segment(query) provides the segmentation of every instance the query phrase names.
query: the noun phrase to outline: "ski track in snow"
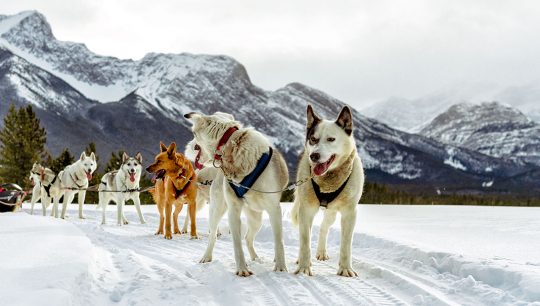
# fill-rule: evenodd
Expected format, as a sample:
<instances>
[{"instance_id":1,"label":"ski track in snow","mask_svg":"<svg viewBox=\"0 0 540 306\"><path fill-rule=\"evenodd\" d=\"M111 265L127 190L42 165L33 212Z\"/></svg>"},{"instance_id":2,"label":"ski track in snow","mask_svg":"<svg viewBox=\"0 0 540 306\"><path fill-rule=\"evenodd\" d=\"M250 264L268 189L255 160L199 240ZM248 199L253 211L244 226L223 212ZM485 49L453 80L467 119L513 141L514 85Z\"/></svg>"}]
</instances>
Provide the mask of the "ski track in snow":
<instances>
[{"instance_id":1,"label":"ski track in snow","mask_svg":"<svg viewBox=\"0 0 540 306\"><path fill-rule=\"evenodd\" d=\"M101 211L90 205L85 206L86 220L77 219L75 204L69 210L71 216L68 220L84 232L92 242L93 252L89 272L78 279L76 286L79 292L73 294L75 304L88 305L106 304L129 305L304 305L477 305L492 301L502 305L505 301L510 304L525 305L513 299L505 299L502 290L484 285L478 287L476 281L446 273L440 273L424 262L395 253L396 246L381 247L378 243L363 240L379 240L356 232L353 245L353 266L360 277L347 278L336 275L339 250L339 228L330 228L328 244L329 261L323 262L312 259L314 277L292 274L296 267L295 263L298 250L298 231L287 218L288 209L284 209L284 235L286 258L289 273L273 273L274 244L270 225L267 218L256 238L255 247L260 258L255 261L249 260L249 254L244 245L244 252L250 268L256 274L247 278L241 278L234 275L235 267L231 235L229 235L226 218L220 224L222 235L216 242L212 263L198 264L206 248L208 239L208 213L206 208L198 214L198 230L200 239L190 240L187 235L174 235L173 240L165 240L162 235L154 235L159 220L154 206L143 206L147 224L140 225L133 206L127 206L126 215L131 224L121 227L115 224L116 206L108 207L108 225L101 225ZM315 254L319 222L315 222L311 255ZM179 218L182 227L184 211ZM245 220L242 225L245 233Z\"/></svg>"}]
</instances>

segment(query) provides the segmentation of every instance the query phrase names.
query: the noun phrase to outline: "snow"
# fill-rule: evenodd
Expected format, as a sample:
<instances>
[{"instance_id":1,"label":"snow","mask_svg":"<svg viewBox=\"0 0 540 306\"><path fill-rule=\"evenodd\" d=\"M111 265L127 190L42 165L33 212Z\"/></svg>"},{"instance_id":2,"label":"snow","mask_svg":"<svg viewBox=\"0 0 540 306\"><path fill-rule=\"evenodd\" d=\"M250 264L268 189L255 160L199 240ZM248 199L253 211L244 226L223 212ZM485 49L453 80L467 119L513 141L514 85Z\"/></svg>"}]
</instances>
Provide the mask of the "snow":
<instances>
[{"instance_id":1,"label":"snow","mask_svg":"<svg viewBox=\"0 0 540 306\"><path fill-rule=\"evenodd\" d=\"M93 255L93 247L87 236L73 224L50 218L38 218L22 213L8 213L0 215L0 241L2 246L0 250L1 265L0 270L0 305L34 305L43 304L45 300L50 305L70 305L77 302L76 292L81 282L88 282L88 271Z\"/></svg>"},{"instance_id":2,"label":"snow","mask_svg":"<svg viewBox=\"0 0 540 306\"><path fill-rule=\"evenodd\" d=\"M262 258L249 264L255 275L248 278L235 277L232 243L225 220L220 224L222 235L216 244L213 263L204 264L197 263L206 248L208 223L206 207L198 214L200 240L190 240L185 236L176 235L171 242L153 234L159 219L153 205L143 207L148 223L140 226L133 206L127 206L127 217L131 222L128 226L100 225L100 212L91 205L86 205L87 220L76 219L76 204L67 210L73 216L66 221L39 216L31 216L24 212L0 214L0 257L2 264L0 276L0 304L34 305L44 301L56 305L169 305L173 304L222 305L300 305L408 305L513 305L540 304L540 208L495 207L358 205L358 218L353 245L353 266L359 274L358 279L335 276L339 250L339 219L330 230L328 244L331 259L327 262L313 261L314 277L273 272L273 237L267 218L256 240L256 250ZM298 249L298 231L289 221L290 203L284 203L284 238L288 270L293 272ZM313 247L315 243L322 214L318 213L315 221ZM115 209L109 208L109 220L114 220Z\"/></svg>"}]
</instances>

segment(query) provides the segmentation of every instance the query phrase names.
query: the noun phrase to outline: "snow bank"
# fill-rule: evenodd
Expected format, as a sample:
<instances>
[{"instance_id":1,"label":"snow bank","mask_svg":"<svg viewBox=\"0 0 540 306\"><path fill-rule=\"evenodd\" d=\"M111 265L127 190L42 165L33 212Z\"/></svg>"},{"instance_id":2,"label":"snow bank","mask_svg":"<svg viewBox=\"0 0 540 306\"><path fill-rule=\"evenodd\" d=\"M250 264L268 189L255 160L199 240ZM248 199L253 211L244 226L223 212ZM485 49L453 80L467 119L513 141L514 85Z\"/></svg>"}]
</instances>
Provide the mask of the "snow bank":
<instances>
[{"instance_id":1,"label":"snow bank","mask_svg":"<svg viewBox=\"0 0 540 306\"><path fill-rule=\"evenodd\" d=\"M0 214L0 256L1 260L0 273L0 305L37 305L41 304L56 305L71 305L77 302L80 286L87 282L89 266L92 256L92 246L89 239L76 226L63 220L33 216L23 212Z\"/></svg>"}]
</instances>

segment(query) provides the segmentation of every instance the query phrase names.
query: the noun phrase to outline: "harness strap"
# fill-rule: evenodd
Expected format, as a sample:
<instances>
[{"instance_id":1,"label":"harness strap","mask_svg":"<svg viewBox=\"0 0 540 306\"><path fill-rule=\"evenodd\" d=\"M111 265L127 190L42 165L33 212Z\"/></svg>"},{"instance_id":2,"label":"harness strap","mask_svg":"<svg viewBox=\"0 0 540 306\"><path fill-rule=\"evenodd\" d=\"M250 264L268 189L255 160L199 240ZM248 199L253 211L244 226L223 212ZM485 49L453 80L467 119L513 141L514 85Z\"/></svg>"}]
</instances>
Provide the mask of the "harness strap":
<instances>
[{"instance_id":1,"label":"harness strap","mask_svg":"<svg viewBox=\"0 0 540 306\"><path fill-rule=\"evenodd\" d=\"M74 179L72 174L70 173L69 172L70 177L73 181L76 186L80 189L84 187L83 186L78 184L77 181L79 180L76 174L75 175L75 179Z\"/></svg>"},{"instance_id":2,"label":"harness strap","mask_svg":"<svg viewBox=\"0 0 540 306\"><path fill-rule=\"evenodd\" d=\"M254 184L267 167L271 159L273 153L273 149L269 147L269 153L263 153L256 166L254 170L243 179L240 183L236 183L232 181L228 182L233 190L238 198L244 198L244 196Z\"/></svg>"},{"instance_id":3,"label":"harness strap","mask_svg":"<svg viewBox=\"0 0 540 306\"><path fill-rule=\"evenodd\" d=\"M350 173L349 175L343 184L335 191L328 193L324 193L320 191L320 186L312 179L314 178L311 179L314 191L319 201L321 207L327 208L328 204L335 200L343 190L347 184L350 177Z\"/></svg>"},{"instance_id":4,"label":"harness strap","mask_svg":"<svg viewBox=\"0 0 540 306\"><path fill-rule=\"evenodd\" d=\"M44 184L43 186L46 192L48 197L50 197L50 189L51 187L55 182L58 176L56 174L55 176L49 185L45 186Z\"/></svg>"},{"instance_id":5,"label":"harness strap","mask_svg":"<svg viewBox=\"0 0 540 306\"><path fill-rule=\"evenodd\" d=\"M214 157L214 160L221 160L221 148L229 139L232 135L232 134L238 130L238 127L234 126L235 127L230 127L224 134L221 138L218 143Z\"/></svg>"},{"instance_id":6,"label":"harness strap","mask_svg":"<svg viewBox=\"0 0 540 306\"><path fill-rule=\"evenodd\" d=\"M185 191L189 186L191 182L191 179L189 179L185 185L179 190L174 186L174 182L173 185L173 186L175 193L175 199L178 199Z\"/></svg>"}]
</instances>

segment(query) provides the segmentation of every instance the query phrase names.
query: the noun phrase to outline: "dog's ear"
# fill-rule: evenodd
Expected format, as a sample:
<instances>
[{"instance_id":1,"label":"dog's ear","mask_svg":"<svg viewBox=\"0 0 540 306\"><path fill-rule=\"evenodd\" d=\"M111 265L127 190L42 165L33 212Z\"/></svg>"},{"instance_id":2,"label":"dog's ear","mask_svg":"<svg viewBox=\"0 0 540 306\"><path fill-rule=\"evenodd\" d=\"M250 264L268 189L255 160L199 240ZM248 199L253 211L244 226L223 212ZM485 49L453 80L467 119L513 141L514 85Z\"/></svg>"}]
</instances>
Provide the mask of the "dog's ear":
<instances>
[{"instance_id":1,"label":"dog's ear","mask_svg":"<svg viewBox=\"0 0 540 306\"><path fill-rule=\"evenodd\" d=\"M91 152L90 157L93 161L96 161L96 157L94 152Z\"/></svg>"},{"instance_id":2,"label":"dog's ear","mask_svg":"<svg viewBox=\"0 0 540 306\"><path fill-rule=\"evenodd\" d=\"M122 160L123 164L128 158L129 160L129 155L124 152L122 156Z\"/></svg>"},{"instance_id":3,"label":"dog's ear","mask_svg":"<svg viewBox=\"0 0 540 306\"><path fill-rule=\"evenodd\" d=\"M167 151L167 147L164 143L160 141L160 148L161 152L163 152Z\"/></svg>"},{"instance_id":4,"label":"dog's ear","mask_svg":"<svg viewBox=\"0 0 540 306\"><path fill-rule=\"evenodd\" d=\"M201 118L202 114L197 112L189 112L191 113L184 114L184 116L186 119L195 120Z\"/></svg>"},{"instance_id":5,"label":"dog's ear","mask_svg":"<svg viewBox=\"0 0 540 306\"><path fill-rule=\"evenodd\" d=\"M308 130L310 129L321 121L321 120L315 113L311 104L308 104L307 109L307 125L306 125Z\"/></svg>"},{"instance_id":6,"label":"dog's ear","mask_svg":"<svg viewBox=\"0 0 540 306\"><path fill-rule=\"evenodd\" d=\"M80 160L83 161L85 159L86 155L87 154L83 151L80 156Z\"/></svg>"},{"instance_id":7,"label":"dog's ear","mask_svg":"<svg viewBox=\"0 0 540 306\"><path fill-rule=\"evenodd\" d=\"M350 136L352 134L353 126L352 114L350 109L348 106L344 106L341 111L335 123L339 126L344 130L346 134Z\"/></svg>"},{"instance_id":8,"label":"dog's ear","mask_svg":"<svg viewBox=\"0 0 540 306\"><path fill-rule=\"evenodd\" d=\"M141 164L142 164L142 156L140 152L139 152L135 155L135 159Z\"/></svg>"},{"instance_id":9,"label":"dog's ear","mask_svg":"<svg viewBox=\"0 0 540 306\"><path fill-rule=\"evenodd\" d=\"M175 157L176 149L176 143L174 142L172 142L167 149L167 153L170 159L172 159L172 157Z\"/></svg>"}]
</instances>

